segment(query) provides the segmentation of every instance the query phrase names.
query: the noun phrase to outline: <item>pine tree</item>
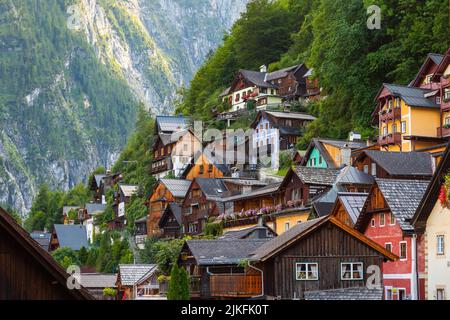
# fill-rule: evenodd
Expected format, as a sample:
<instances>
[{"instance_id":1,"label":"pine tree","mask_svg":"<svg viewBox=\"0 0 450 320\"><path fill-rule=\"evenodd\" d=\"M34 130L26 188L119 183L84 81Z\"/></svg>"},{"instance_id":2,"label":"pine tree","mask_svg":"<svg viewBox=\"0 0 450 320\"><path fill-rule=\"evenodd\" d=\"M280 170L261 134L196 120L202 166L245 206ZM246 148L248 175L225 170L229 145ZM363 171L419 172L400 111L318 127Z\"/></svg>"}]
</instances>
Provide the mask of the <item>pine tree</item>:
<instances>
[{"instance_id":1,"label":"pine tree","mask_svg":"<svg viewBox=\"0 0 450 320\"><path fill-rule=\"evenodd\" d=\"M172 268L170 276L170 278L168 286L167 299L170 300L179 300L180 298L181 293L180 280L180 271L178 265L175 263Z\"/></svg>"}]
</instances>

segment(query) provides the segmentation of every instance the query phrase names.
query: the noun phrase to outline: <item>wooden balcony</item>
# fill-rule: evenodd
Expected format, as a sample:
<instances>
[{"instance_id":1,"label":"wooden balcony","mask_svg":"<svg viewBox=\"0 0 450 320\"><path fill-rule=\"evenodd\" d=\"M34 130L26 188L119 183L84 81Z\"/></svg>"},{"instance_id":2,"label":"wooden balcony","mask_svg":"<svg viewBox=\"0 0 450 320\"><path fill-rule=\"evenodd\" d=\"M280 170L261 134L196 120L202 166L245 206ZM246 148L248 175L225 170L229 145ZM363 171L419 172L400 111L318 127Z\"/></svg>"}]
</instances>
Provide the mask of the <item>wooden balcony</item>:
<instances>
[{"instance_id":1,"label":"wooden balcony","mask_svg":"<svg viewBox=\"0 0 450 320\"><path fill-rule=\"evenodd\" d=\"M440 127L438 127L437 130L437 137L446 137L450 136L450 128Z\"/></svg>"},{"instance_id":2,"label":"wooden balcony","mask_svg":"<svg viewBox=\"0 0 450 320\"><path fill-rule=\"evenodd\" d=\"M212 297L237 298L248 298L262 294L262 280L260 275L230 274L216 274L210 276L210 293Z\"/></svg>"},{"instance_id":3,"label":"wooden balcony","mask_svg":"<svg viewBox=\"0 0 450 320\"><path fill-rule=\"evenodd\" d=\"M393 108L387 112L380 114L380 121L382 122L393 121L399 119L401 119L401 108Z\"/></svg>"},{"instance_id":4,"label":"wooden balcony","mask_svg":"<svg viewBox=\"0 0 450 320\"><path fill-rule=\"evenodd\" d=\"M398 133L389 134L385 136L379 136L378 140L378 144L382 146L390 145L401 144L402 140L402 138L401 133L396 132Z\"/></svg>"}]
</instances>

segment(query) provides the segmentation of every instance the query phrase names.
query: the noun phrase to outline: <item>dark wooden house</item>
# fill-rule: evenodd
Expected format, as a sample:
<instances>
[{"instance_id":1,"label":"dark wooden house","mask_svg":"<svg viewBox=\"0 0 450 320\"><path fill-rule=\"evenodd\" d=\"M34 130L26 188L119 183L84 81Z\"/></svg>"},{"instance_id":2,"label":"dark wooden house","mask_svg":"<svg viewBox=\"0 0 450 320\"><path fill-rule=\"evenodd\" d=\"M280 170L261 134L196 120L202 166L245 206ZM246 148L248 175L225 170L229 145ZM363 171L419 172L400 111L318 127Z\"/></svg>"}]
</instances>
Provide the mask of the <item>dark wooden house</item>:
<instances>
[{"instance_id":1,"label":"dark wooden house","mask_svg":"<svg viewBox=\"0 0 450 320\"><path fill-rule=\"evenodd\" d=\"M182 234L197 235L203 232L206 222L212 217L216 217L225 212L226 204L217 201L229 191L221 179L196 178L192 182L181 205L182 209Z\"/></svg>"},{"instance_id":2,"label":"dark wooden house","mask_svg":"<svg viewBox=\"0 0 450 320\"><path fill-rule=\"evenodd\" d=\"M262 294L262 279L259 271L251 268L246 265L245 260L249 258L250 254L267 241L269 239L245 239L229 238L218 240L190 240L186 241L181 251L178 261L179 265L185 267L190 277L190 294L191 298L210 299L225 299L250 298Z\"/></svg>"},{"instance_id":3,"label":"dark wooden house","mask_svg":"<svg viewBox=\"0 0 450 320\"><path fill-rule=\"evenodd\" d=\"M407 179L430 180L433 174L433 169L432 156L426 152L387 152L371 150L365 150L356 157L354 161L353 166L366 173L378 178L397 179Z\"/></svg>"},{"instance_id":4,"label":"dark wooden house","mask_svg":"<svg viewBox=\"0 0 450 320\"><path fill-rule=\"evenodd\" d=\"M7 212L0 208L0 300L89 300L94 299L85 288L70 290L67 286L69 280L69 276L58 263L54 260L52 256L47 252L20 226L16 222Z\"/></svg>"},{"instance_id":5,"label":"dark wooden house","mask_svg":"<svg viewBox=\"0 0 450 320\"><path fill-rule=\"evenodd\" d=\"M306 291L311 291L358 287L365 287L369 276L368 267L374 265L382 268L383 261L396 260L396 256L362 234L331 216L327 216L302 223L295 226L276 238L265 243L256 250L250 259L250 265L263 271L264 279L264 287L263 296L269 299L304 299Z\"/></svg>"},{"instance_id":6,"label":"dark wooden house","mask_svg":"<svg viewBox=\"0 0 450 320\"><path fill-rule=\"evenodd\" d=\"M161 231L161 236L165 238L178 238L182 236L182 227L183 223L182 221L181 206L176 203L169 203L163 213L159 222L159 227Z\"/></svg>"}]
</instances>

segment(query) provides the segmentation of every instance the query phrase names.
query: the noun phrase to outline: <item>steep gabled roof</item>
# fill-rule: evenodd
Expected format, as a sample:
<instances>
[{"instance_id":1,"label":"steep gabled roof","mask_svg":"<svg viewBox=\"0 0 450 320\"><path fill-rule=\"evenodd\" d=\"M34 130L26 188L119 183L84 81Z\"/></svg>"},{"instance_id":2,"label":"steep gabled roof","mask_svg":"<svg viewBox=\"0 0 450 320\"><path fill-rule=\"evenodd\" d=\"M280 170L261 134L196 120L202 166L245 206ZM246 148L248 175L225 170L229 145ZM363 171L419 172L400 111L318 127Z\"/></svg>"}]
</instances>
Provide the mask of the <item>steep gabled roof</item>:
<instances>
[{"instance_id":1,"label":"steep gabled roof","mask_svg":"<svg viewBox=\"0 0 450 320\"><path fill-rule=\"evenodd\" d=\"M79 250L83 247L88 248L89 246L87 235L87 231L86 226L82 225L67 225L55 224L54 228L60 247L67 247L73 250Z\"/></svg>"},{"instance_id":2,"label":"steep gabled roof","mask_svg":"<svg viewBox=\"0 0 450 320\"><path fill-rule=\"evenodd\" d=\"M254 120L250 125L250 128L256 128L257 124L263 116L269 119L273 118L299 120L313 121L317 118L309 114L302 112L275 111L259 110ZM292 134L301 134L299 128L292 127L288 127L273 123L274 127L287 132L290 130Z\"/></svg>"},{"instance_id":3,"label":"steep gabled roof","mask_svg":"<svg viewBox=\"0 0 450 320\"><path fill-rule=\"evenodd\" d=\"M270 81L279 79L284 78L291 72L295 73L299 69L304 65L302 64L298 64L300 65L296 65L285 68L275 71L268 73L267 72L266 81Z\"/></svg>"},{"instance_id":4,"label":"steep gabled roof","mask_svg":"<svg viewBox=\"0 0 450 320\"><path fill-rule=\"evenodd\" d=\"M147 277L152 274L157 270L157 265L153 264L134 264L136 265L128 264L130 265L120 264L116 284L120 282L122 286L131 286L135 285L139 282L145 277Z\"/></svg>"},{"instance_id":5,"label":"steep gabled roof","mask_svg":"<svg viewBox=\"0 0 450 320\"><path fill-rule=\"evenodd\" d=\"M245 70L241 69L240 72L245 79L255 85L259 87L268 88L277 88L277 86L265 81L266 73L255 71Z\"/></svg>"},{"instance_id":6,"label":"steep gabled roof","mask_svg":"<svg viewBox=\"0 0 450 320\"><path fill-rule=\"evenodd\" d=\"M38 243L45 251L49 251L51 239L51 233L45 232L35 231L31 233L30 232L30 237Z\"/></svg>"},{"instance_id":7,"label":"steep gabled roof","mask_svg":"<svg viewBox=\"0 0 450 320\"><path fill-rule=\"evenodd\" d=\"M281 184L281 182L276 183L270 184L264 187L242 194L240 194L224 198L221 199L222 202L228 202L242 200L263 196L270 195L274 193L278 192Z\"/></svg>"},{"instance_id":8,"label":"steep gabled roof","mask_svg":"<svg viewBox=\"0 0 450 320\"><path fill-rule=\"evenodd\" d=\"M94 180L98 188L99 187L102 183L103 178L107 177L106 176L105 174L98 174L94 175Z\"/></svg>"},{"instance_id":9,"label":"steep gabled roof","mask_svg":"<svg viewBox=\"0 0 450 320\"><path fill-rule=\"evenodd\" d=\"M158 133L164 132L165 133L171 133L180 130L185 129L188 125L188 120L186 117L178 116L156 116L156 121Z\"/></svg>"},{"instance_id":10,"label":"steep gabled roof","mask_svg":"<svg viewBox=\"0 0 450 320\"><path fill-rule=\"evenodd\" d=\"M448 144L443 156L435 173L428 187L417 208L411 221L416 231L423 232L425 228L427 220L433 209L438 199L439 194L441 186L443 182L443 176L449 172L450 166L450 144Z\"/></svg>"},{"instance_id":11,"label":"steep gabled roof","mask_svg":"<svg viewBox=\"0 0 450 320\"><path fill-rule=\"evenodd\" d=\"M169 203L165 210L164 211L159 221L159 228L163 228L167 217L169 214L171 212L180 226L182 225L182 212L181 207L179 204L175 203Z\"/></svg>"},{"instance_id":12,"label":"steep gabled roof","mask_svg":"<svg viewBox=\"0 0 450 320\"><path fill-rule=\"evenodd\" d=\"M268 241L267 239L229 239L227 240L187 240L184 246L189 249L198 265L236 265L244 260L249 258L252 252Z\"/></svg>"},{"instance_id":13,"label":"steep gabled roof","mask_svg":"<svg viewBox=\"0 0 450 320\"><path fill-rule=\"evenodd\" d=\"M222 197L224 193L225 193L229 190L221 179L209 178L196 178L194 181L198 184L200 188L207 198L218 198Z\"/></svg>"},{"instance_id":14,"label":"steep gabled roof","mask_svg":"<svg viewBox=\"0 0 450 320\"><path fill-rule=\"evenodd\" d=\"M429 182L421 180L381 179L376 179L376 186L372 187L372 193L377 185L389 208L399 224L400 228L404 231L412 231L413 227L411 221L427 189ZM358 218L355 227L359 229L363 227L368 219L365 210L370 200L370 196L366 201L362 213Z\"/></svg>"},{"instance_id":15,"label":"steep gabled roof","mask_svg":"<svg viewBox=\"0 0 450 320\"><path fill-rule=\"evenodd\" d=\"M385 83L382 88L386 88L392 95L400 97L406 104L412 107L424 107L438 109L441 107L435 103L435 102L425 97L425 94L430 93L432 90L425 89L414 87L403 86L394 84L389 84Z\"/></svg>"},{"instance_id":16,"label":"steep gabled roof","mask_svg":"<svg viewBox=\"0 0 450 320\"><path fill-rule=\"evenodd\" d=\"M331 186L335 183L338 176L340 172L340 169L322 168L295 166L295 172L302 182L306 184L310 184Z\"/></svg>"},{"instance_id":17,"label":"steep gabled roof","mask_svg":"<svg viewBox=\"0 0 450 320\"><path fill-rule=\"evenodd\" d=\"M352 166L347 165L343 168L342 169L338 176L336 180L336 183L341 185L344 184L371 185L375 182L374 177L370 175L363 172Z\"/></svg>"},{"instance_id":18,"label":"steep gabled roof","mask_svg":"<svg viewBox=\"0 0 450 320\"><path fill-rule=\"evenodd\" d=\"M188 180L176 179L160 179L160 182L166 186L166 187L171 193L175 198L184 198L192 182L192 181Z\"/></svg>"},{"instance_id":19,"label":"steep gabled roof","mask_svg":"<svg viewBox=\"0 0 450 320\"><path fill-rule=\"evenodd\" d=\"M426 58L415 77L408 86L414 87L418 86L420 84L419 81L423 76L423 73L429 64L429 62L431 62L438 66L441 62L444 56L440 54L433 53L429 53Z\"/></svg>"},{"instance_id":20,"label":"steep gabled roof","mask_svg":"<svg viewBox=\"0 0 450 320\"><path fill-rule=\"evenodd\" d=\"M432 162L431 155L426 152L387 152L372 150L365 150L359 155L357 159L363 156L364 154L371 158L376 164L384 169L389 174L395 176L432 176Z\"/></svg>"},{"instance_id":21,"label":"steep gabled roof","mask_svg":"<svg viewBox=\"0 0 450 320\"><path fill-rule=\"evenodd\" d=\"M339 192L338 195L338 200L343 206L351 219L353 224L355 224L361 212L368 197L368 193L361 193L343 192ZM336 206L337 204L339 202L336 202Z\"/></svg>"},{"instance_id":22,"label":"steep gabled roof","mask_svg":"<svg viewBox=\"0 0 450 320\"><path fill-rule=\"evenodd\" d=\"M267 226L254 226L252 227L246 228L238 230L235 230L229 231L225 233L220 237L218 238L221 240L225 239L229 240L240 239L248 239L251 235L256 233L259 232L265 233L264 239L268 238L272 238L278 235L270 228Z\"/></svg>"},{"instance_id":23,"label":"steep gabled roof","mask_svg":"<svg viewBox=\"0 0 450 320\"><path fill-rule=\"evenodd\" d=\"M67 288L67 282L70 276L54 259L51 255L42 248L28 233L28 232L18 225L16 221L5 211L0 206L0 233L5 233L10 235L17 243L30 260L29 261L34 264L39 265L45 269L54 278L55 282L64 288ZM92 300L95 298L83 287L79 290L73 290L67 289L67 293L76 299L85 300Z\"/></svg>"},{"instance_id":24,"label":"steep gabled roof","mask_svg":"<svg viewBox=\"0 0 450 320\"><path fill-rule=\"evenodd\" d=\"M301 223L296 225L284 233L262 245L253 254L251 260L263 262L285 249L297 241L305 237L324 224L329 222L380 253L390 260L395 260L398 258L394 254L388 251L383 247L352 228L341 222L334 217L330 216L326 216Z\"/></svg>"}]
</instances>

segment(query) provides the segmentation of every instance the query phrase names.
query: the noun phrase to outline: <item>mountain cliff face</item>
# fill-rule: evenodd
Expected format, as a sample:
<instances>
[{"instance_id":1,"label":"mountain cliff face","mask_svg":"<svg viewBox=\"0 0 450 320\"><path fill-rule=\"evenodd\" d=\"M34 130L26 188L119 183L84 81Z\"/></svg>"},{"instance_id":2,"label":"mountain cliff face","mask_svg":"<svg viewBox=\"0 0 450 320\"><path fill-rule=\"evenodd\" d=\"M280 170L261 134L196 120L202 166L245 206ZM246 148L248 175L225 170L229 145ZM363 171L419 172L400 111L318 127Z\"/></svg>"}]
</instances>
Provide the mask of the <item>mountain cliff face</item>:
<instances>
[{"instance_id":1,"label":"mountain cliff face","mask_svg":"<svg viewBox=\"0 0 450 320\"><path fill-rule=\"evenodd\" d=\"M187 84L208 53L216 47L226 31L245 8L246 0L54 0L50 1L30 0L5 0L0 3L0 202L10 204L26 215L39 184L46 183L53 187L67 189L84 180L90 171L99 166L111 166L133 129L138 103L142 102L147 109L156 114L171 113L177 87Z\"/></svg>"}]
</instances>

